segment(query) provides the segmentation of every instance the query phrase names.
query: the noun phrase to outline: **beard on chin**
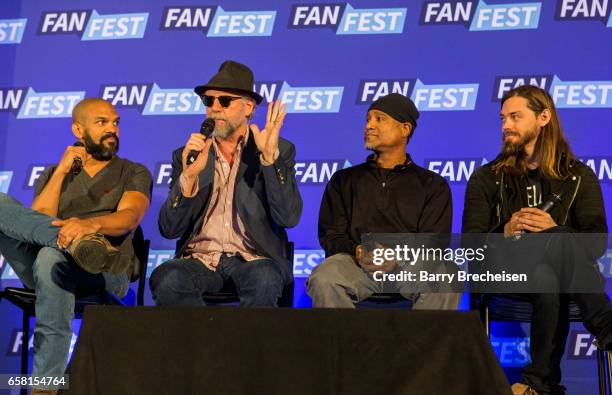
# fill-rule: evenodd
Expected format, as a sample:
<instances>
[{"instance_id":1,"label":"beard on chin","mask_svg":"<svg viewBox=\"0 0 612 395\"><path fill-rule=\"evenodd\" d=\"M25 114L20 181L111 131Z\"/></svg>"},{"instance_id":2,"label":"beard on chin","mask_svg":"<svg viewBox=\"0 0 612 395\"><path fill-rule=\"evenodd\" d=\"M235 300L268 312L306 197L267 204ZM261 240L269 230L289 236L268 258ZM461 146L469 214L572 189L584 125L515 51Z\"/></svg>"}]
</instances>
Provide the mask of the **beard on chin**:
<instances>
[{"instance_id":1,"label":"beard on chin","mask_svg":"<svg viewBox=\"0 0 612 395\"><path fill-rule=\"evenodd\" d=\"M375 138L370 138L367 134L365 135L364 136L364 149L373 151L377 149L380 145L380 141L378 141L378 138L374 137Z\"/></svg>"},{"instance_id":2,"label":"beard on chin","mask_svg":"<svg viewBox=\"0 0 612 395\"><path fill-rule=\"evenodd\" d=\"M223 139L232 136L235 132L242 124L235 124L224 118L213 118L214 119L219 119L224 121L223 125L219 125L215 124L215 127L213 132L213 136Z\"/></svg>"},{"instance_id":3,"label":"beard on chin","mask_svg":"<svg viewBox=\"0 0 612 395\"><path fill-rule=\"evenodd\" d=\"M119 140L117 136L113 134L106 134L101 138L99 143L95 143L89 133L85 131L84 136L84 144L87 152L95 159L99 161L108 161L112 159L119 150ZM103 143L112 138L115 142L115 144L111 146L107 146Z\"/></svg>"},{"instance_id":4,"label":"beard on chin","mask_svg":"<svg viewBox=\"0 0 612 395\"><path fill-rule=\"evenodd\" d=\"M502 146L502 153L506 156L516 155L520 154L523 150L525 146L525 144L521 141L517 141L519 142L504 142Z\"/></svg>"},{"instance_id":5,"label":"beard on chin","mask_svg":"<svg viewBox=\"0 0 612 395\"><path fill-rule=\"evenodd\" d=\"M505 156L516 156L520 154L524 151L526 145L535 139L536 135L535 131L529 131L522 137L519 136L519 140L514 142L510 141L505 141L505 136L503 136L502 149L502 154Z\"/></svg>"}]
</instances>

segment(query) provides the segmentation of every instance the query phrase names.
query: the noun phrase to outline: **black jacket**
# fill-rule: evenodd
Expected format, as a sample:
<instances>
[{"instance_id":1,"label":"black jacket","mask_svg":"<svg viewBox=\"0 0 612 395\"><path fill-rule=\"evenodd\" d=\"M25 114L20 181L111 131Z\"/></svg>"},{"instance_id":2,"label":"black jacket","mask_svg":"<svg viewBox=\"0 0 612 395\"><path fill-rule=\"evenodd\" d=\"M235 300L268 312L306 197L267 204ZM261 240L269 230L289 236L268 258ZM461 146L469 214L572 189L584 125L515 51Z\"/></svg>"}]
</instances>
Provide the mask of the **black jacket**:
<instances>
[{"instance_id":1,"label":"black jacket","mask_svg":"<svg viewBox=\"0 0 612 395\"><path fill-rule=\"evenodd\" d=\"M252 135L243 150L236 180L234 203L247 231L252 237L258 254L271 258L279 264L287 278L292 278L292 274L288 268L291 267L284 253L284 229L297 225L302 212L302 199L297 187L294 168L295 162L295 149L293 144L283 138L279 138L279 156L273 165L265 166L260 165L259 153ZM176 257L180 258L189 241L200 231L210 199L214 180L215 150L211 145L206 167L199 175L199 190L194 197L188 198L183 196L180 187L179 177L182 171L181 147L173 152L172 175L169 194L160 211L158 222L161 235L168 239L177 238Z\"/></svg>"},{"instance_id":2,"label":"black jacket","mask_svg":"<svg viewBox=\"0 0 612 395\"><path fill-rule=\"evenodd\" d=\"M409 158L405 164L397 166L385 175L380 172L375 162L371 156L367 162L336 172L327 185L322 200L319 214L318 233L320 243L328 256L340 253L347 253L354 256L356 247L361 242L362 233L432 233L450 234L452 226L452 201L450 189L445 179L437 174L416 165Z\"/></svg>"},{"instance_id":3,"label":"black jacket","mask_svg":"<svg viewBox=\"0 0 612 395\"><path fill-rule=\"evenodd\" d=\"M561 203L557 205L549 212L551 216L558 225L566 227L577 233L597 233L602 234L602 238L593 247L593 254L600 257L607 249L607 241L603 234L607 234L607 225L604 204L601 190L598 180L591 168L578 161L574 161L570 166L571 173L565 180L549 180L543 179L543 201L547 200L551 193L562 193ZM526 185L525 176L509 176L502 174L496 174L492 169L494 161L477 169L468 182L466 191L462 225L462 233L474 233L503 232L503 228L514 212L526 206L523 193Z\"/></svg>"}]
</instances>

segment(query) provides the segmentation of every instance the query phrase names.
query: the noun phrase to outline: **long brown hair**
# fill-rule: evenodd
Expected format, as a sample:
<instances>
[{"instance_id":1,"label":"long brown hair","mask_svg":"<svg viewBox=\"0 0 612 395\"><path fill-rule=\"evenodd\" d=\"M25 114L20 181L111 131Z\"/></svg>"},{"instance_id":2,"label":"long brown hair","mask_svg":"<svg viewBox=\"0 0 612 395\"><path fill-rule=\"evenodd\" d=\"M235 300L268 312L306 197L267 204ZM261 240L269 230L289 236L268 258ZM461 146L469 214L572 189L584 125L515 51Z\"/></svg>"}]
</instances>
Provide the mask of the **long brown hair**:
<instances>
[{"instance_id":1,"label":"long brown hair","mask_svg":"<svg viewBox=\"0 0 612 395\"><path fill-rule=\"evenodd\" d=\"M527 106L538 116L547 108L550 113L550 121L542 128L535 146L534 152L541 174L547 179L562 179L570 175L570 165L575 159L561 127L558 115L552 97L544 90L534 85L524 85L515 88L506 93L502 99L501 105L510 98L518 96L524 98L528 101ZM497 173L516 174L523 173L527 171L524 151L517 154L501 155L493 166L493 170Z\"/></svg>"}]
</instances>

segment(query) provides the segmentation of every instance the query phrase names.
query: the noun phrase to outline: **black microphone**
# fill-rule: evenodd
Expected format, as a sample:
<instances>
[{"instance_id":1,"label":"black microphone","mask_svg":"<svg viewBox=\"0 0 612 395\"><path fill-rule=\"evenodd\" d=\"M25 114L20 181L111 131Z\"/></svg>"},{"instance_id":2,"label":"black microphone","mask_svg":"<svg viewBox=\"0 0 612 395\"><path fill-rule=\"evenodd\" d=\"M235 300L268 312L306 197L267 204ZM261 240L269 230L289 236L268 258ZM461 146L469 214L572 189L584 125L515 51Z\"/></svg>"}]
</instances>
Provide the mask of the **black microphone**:
<instances>
[{"instance_id":1,"label":"black microphone","mask_svg":"<svg viewBox=\"0 0 612 395\"><path fill-rule=\"evenodd\" d=\"M214 119L208 118L202 122L200 130L200 134L204 135L208 139L213 132L215 127L215 123ZM188 166L192 164L197 158L200 152L201 151L191 150L187 156L186 165Z\"/></svg>"},{"instance_id":2,"label":"black microphone","mask_svg":"<svg viewBox=\"0 0 612 395\"><path fill-rule=\"evenodd\" d=\"M553 207L560 203L561 203L562 192L558 193L552 193L550 199L543 204L543 205L539 208L545 212L549 212Z\"/></svg>"},{"instance_id":3,"label":"black microphone","mask_svg":"<svg viewBox=\"0 0 612 395\"><path fill-rule=\"evenodd\" d=\"M547 212L548 212L554 207L562 202L561 198L563 194L564 193L560 192L558 193L551 193L551 197L543 204L539 207L542 211ZM520 234L515 236L515 240L516 240L520 239L522 235L526 232L525 230L521 230Z\"/></svg>"},{"instance_id":4,"label":"black microphone","mask_svg":"<svg viewBox=\"0 0 612 395\"><path fill-rule=\"evenodd\" d=\"M76 157L72 163L70 172L75 176L79 174L82 170L83 167L83 163L80 157ZM83 147L84 145L82 142L78 141L73 144L73 146L78 147Z\"/></svg>"}]
</instances>

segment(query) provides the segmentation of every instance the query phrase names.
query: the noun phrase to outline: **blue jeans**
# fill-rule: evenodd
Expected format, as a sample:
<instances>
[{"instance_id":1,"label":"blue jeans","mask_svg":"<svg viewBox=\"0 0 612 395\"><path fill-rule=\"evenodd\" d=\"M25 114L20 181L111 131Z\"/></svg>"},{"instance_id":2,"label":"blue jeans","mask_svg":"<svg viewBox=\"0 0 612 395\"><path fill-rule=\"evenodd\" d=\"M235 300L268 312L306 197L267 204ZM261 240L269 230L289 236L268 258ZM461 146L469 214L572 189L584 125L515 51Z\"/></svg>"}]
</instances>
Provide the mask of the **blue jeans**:
<instances>
[{"instance_id":1,"label":"blue jeans","mask_svg":"<svg viewBox=\"0 0 612 395\"><path fill-rule=\"evenodd\" d=\"M75 295L88 294L104 289L120 297L125 296L129 283L127 275L95 274L88 273L75 264L70 255L58 249L56 244L59 228L51 225L53 218L29 209L8 195L0 192L0 252L26 287L35 290L37 296L35 305L36 319L34 334L34 363L32 375L39 376L59 376L64 374L72 335L71 321L74 316ZM29 339L24 339L25 348Z\"/></svg>"},{"instance_id":2,"label":"blue jeans","mask_svg":"<svg viewBox=\"0 0 612 395\"><path fill-rule=\"evenodd\" d=\"M278 299L281 295L285 283L281 270L276 262L270 259L260 259L247 262L239 256L227 256L223 255L215 271L208 269L203 263L196 259L174 259L163 263L152 272L150 279L150 286L153 297L157 305L176 305L205 306L202 295L207 292L219 292L225 283L231 281L235 284L241 307L276 307Z\"/></svg>"}]
</instances>

